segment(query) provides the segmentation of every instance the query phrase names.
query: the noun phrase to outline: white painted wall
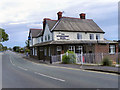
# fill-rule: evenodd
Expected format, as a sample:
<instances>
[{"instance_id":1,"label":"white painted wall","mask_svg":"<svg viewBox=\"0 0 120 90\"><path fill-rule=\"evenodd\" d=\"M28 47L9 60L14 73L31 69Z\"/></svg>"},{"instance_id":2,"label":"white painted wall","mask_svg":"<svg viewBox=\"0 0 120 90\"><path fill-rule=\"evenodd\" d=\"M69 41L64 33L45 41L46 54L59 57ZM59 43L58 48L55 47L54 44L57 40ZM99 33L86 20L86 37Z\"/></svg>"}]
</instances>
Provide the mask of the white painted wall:
<instances>
[{"instance_id":1,"label":"white painted wall","mask_svg":"<svg viewBox=\"0 0 120 90\"><path fill-rule=\"evenodd\" d=\"M38 42L37 38L33 38L33 45L37 44Z\"/></svg>"},{"instance_id":2,"label":"white painted wall","mask_svg":"<svg viewBox=\"0 0 120 90\"><path fill-rule=\"evenodd\" d=\"M38 43L41 43L41 37L36 38L38 39Z\"/></svg>"},{"instance_id":3,"label":"white painted wall","mask_svg":"<svg viewBox=\"0 0 120 90\"><path fill-rule=\"evenodd\" d=\"M33 39L29 40L30 46L34 45L32 44L32 40Z\"/></svg>"},{"instance_id":4,"label":"white painted wall","mask_svg":"<svg viewBox=\"0 0 120 90\"><path fill-rule=\"evenodd\" d=\"M77 33L81 33L82 35L82 40L90 40L90 36L88 35L93 34L94 34L94 40L96 40L96 34L100 34L100 40L104 40L104 34L102 33L92 33L78 32L62 32L54 31L53 34L54 35L53 38L54 40L58 40L60 38L56 36L60 34L58 33L64 33L65 35L69 35L69 37L67 37L67 39L72 40L78 40L77 37Z\"/></svg>"},{"instance_id":5,"label":"white painted wall","mask_svg":"<svg viewBox=\"0 0 120 90\"><path fill-rule=\"evenodd\" d=\"M43 42L47 42L45 41L45 36L47 36L47 40L48 42L48 35L50 35L50 40L49 41L53 40L52 39L52 34L49 29L48 24L46 24L45 30L43 36Z\"/></svg>"},{"instance_id":6,"label":"white painted wall","mask_svg":"<svg viewBox=\"0 0 120 90\"><path fill-rule=\"evenodd\" d=\"M32 33L30 33L30 36L31 40L29 40L30 46L34 45L33 44Z\"/></svg>"}]
</instances>

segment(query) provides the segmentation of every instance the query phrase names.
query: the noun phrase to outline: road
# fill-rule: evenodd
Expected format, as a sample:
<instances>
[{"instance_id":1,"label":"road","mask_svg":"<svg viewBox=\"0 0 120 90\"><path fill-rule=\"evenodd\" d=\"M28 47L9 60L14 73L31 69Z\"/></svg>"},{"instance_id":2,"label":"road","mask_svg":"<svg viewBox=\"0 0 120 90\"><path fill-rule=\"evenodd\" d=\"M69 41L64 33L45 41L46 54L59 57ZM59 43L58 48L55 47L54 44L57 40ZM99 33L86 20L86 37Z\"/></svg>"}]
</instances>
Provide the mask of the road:
<instances>
[{"instance_id":1,"label":"road","mask_svg":"<svg viewBox=\"0 0 120 90\"><path fill-rule=\"evenodd\" d=\"M118 76L113 74L109 74L93 72L87 71L70 69L66 68L62 68L55 66L48 65L42 64L37 64L23 59L22 57L15 53L8 51L9 52L5 52L2 56L2 87L5 88L118 88Z\"/></svg>"}]
</instances>

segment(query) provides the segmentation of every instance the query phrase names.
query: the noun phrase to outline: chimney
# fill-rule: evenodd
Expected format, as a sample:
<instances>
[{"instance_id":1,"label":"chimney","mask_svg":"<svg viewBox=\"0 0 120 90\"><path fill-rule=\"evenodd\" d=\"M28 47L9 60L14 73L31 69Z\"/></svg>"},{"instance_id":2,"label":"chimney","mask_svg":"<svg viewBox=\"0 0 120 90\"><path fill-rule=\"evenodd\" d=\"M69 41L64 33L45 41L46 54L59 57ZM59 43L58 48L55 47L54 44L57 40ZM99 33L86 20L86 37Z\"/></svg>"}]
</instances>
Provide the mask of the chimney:
<instances>
[{"instance_id":1,"label":"chimney","mask_svg":"<svg viewBox=\"0 0 120 90\"><path fill-rule=\"evenodd\" d=\"M61 17L62 19L62 12L59 11L57 14L58 16L58 21Z\"/></svg>"},{"instance_id":2,"label":"chimney","mask_svg":"<svg viewBox=\"0 0 120 90\"><path fill-rule=\"evenodd\" d=\"M48 18L44 18L43 21L43 31L45 29L46 21L47 20L52 20Z\"/></svg>"},{"instance_id":3,"label":"chimney","mask_svg":"<svg viewBox=\"0 0 120 90\"><path fill-rule=\"evenodd\" d=\"M86 14L85 13L81 13L80 16L81 19L85 19L86 17L85 16Z\"/></svg>"}]
</instances>

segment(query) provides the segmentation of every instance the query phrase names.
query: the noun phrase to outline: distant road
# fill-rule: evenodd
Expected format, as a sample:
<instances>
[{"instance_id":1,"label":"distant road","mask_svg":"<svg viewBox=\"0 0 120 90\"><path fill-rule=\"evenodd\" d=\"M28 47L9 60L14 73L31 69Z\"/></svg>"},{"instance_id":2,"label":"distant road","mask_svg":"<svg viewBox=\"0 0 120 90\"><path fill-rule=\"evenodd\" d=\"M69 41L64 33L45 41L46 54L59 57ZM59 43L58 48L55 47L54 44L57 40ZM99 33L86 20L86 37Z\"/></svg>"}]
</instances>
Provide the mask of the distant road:
<instances>
[{"instance_id":1,"label":"distant road","mask_svg":"<svg viewBox=\"0 0 120 90\"><path fill-rule=\"evenodd\" d=\"M25 60L16 54L12 52L8 51L7 53L6 51L4 55L3 53L2 64L2 80L3 82L2 87L5 88L117 88L118 86L118 76L116 75L100 73L90 72L79 70L74 70L65 68L61 68L53 66L53 67L49 65L41 64L36 64L29 61Z\"/></svg>"}]
</instances>

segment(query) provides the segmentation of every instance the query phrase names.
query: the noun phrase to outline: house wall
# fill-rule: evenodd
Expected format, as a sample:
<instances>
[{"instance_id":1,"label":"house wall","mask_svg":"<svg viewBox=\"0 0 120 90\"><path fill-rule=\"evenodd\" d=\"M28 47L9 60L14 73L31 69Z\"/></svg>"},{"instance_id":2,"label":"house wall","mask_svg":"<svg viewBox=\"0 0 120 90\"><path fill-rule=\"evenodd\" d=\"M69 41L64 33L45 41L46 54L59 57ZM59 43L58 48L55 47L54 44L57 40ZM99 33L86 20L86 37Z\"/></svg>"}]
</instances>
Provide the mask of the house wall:
<instances>
[{"instance_id":1,"label":"house wall","mask_svg":"<svg viewBox=\"0 0 120 90\"><path fill-rule=\"evenodd\" d=\"M31 47L30 50L30 55L32 58L39 59L39 53L38 49L39 51L38 47ZM37 53L35 56L35 49Z\"/></svg>"},{"instance_id":2,"label":"house wall","mask_svg":"<svg viewBox=\"0 0 120 90\"><path fill-rule=\"evenodd\" d=\"M43 42L50 41L52 40L52 34L49 29L48 24L46 24L45 30L43 36ZM50 40L48 40L48 34L50 36ZM45 35L47 38L47 40L45 40Z\"/></svg>"},{"instance_id":3,"label":"house wall","mask_svg":"<svg viewBox=\"0 0 120 90\"><path fill-rule=\"evenodd\" d=\"M29 40L30 46L34 45L33 44L32 33L30 33L30 36L31 40Z\"/></svg>"},{"instance_id":4,"label":"house wall","mask_svg":"<svg viewBox=\"0 0 120 90\"><path fill-rule=\"evenodd\" d=\"M37 38L33 38L33 45L37 44L38 42Z\"/></svg>"},{"instance_id":5,"label":"house wall","mask_svg":"<svg viewBox=\"0 0 120 90\"><path fill-rule=\"evenodd\" d=\"M107 57L111 60L113 61L117 61L118 53L118 44L113 44L112 45L115 45L116 49L116 51L115 49L116 53L112 54L109 53L109 45L111 45L111 44L104 44L105 45L96 44L95 47L95 52L97 55L95 57L96 60L99 61L99 59L101 56L99 54L103 53L103 57Z\"/></svg>"},{"instance_id":6,"label":"house wall","mask_svg":"<svg viewBox=\"0 0 120 90\"><path fill-rule=\"evenodd\" d=\"M40 43L41 43L41 36L37 38L39 44Z\"/></svg>"},{"instance_id":7,"label":"house wall","mask_svg":"<svg viewBox=\"0 0 120 90\"><path fill-rule=\"evenodd\" d=\"M95 53L109 53L109 44L102 44L104 45L99 44L95 44Z\"/></svg>"},{"instance_id":8,"label":"house wall","mask_svg":"<svg viewBox=\"0 0 120 90\"><path fill-rule=\"evenodd\" d=\"M53 33L54 37L53 35L54 40L58 40L60 38L56 36L60 34L58 33L65 33L63 34L70 36L66 38L70 40L79 40L77 38L77 34L80 33L82 34L82 40L90 40L90 36L88 35L93 34L94 34L94 40L96 40L96 34L100 34L100 40L104 40L104 34L102 33L92 33L78 32L64 32L60 31L62 32L54 31Z\"/></svg>"}]
</instances>

